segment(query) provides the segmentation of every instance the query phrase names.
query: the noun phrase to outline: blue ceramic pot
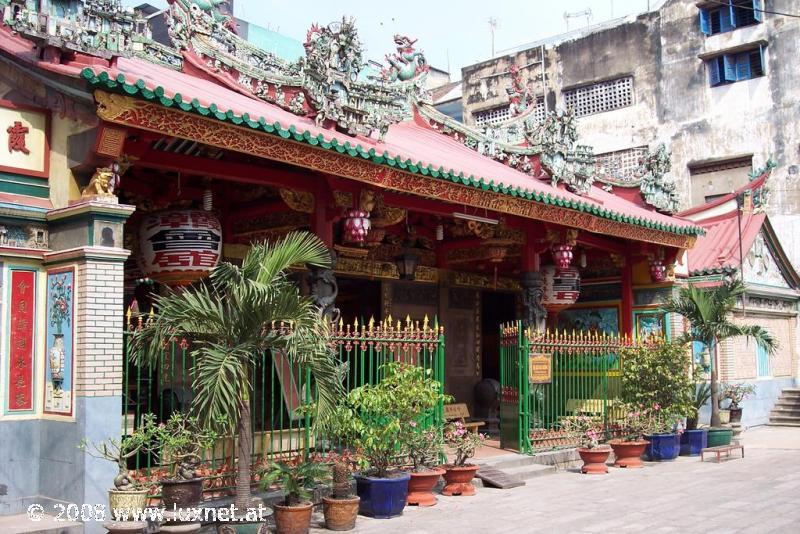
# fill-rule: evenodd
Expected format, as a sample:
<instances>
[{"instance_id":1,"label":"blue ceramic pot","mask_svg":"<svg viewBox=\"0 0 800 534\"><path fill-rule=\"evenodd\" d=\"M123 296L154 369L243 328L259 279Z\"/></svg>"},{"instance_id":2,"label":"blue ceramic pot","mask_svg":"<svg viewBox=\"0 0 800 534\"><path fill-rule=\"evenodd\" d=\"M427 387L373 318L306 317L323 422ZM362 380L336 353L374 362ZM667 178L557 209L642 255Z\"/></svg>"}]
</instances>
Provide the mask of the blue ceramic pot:
<instances>
[{"instance_id":1,"label":"blue ceramic pot","mask_svg":"<svg viewBox=\"0 0 800 534\"><path fill-rule=\"evenodd\" d=\"M645 451L646 458L651 461L666 461L673 460L678 457L680 450L679 434L670 434L658 434L644 437L650 442Z\"/></svg>"},{"instance_id":2,"label":"blue ceramic pot","mask_svg":"<svg viewBox=\"0 0 800 534\"><path fill-rule=\"evenodd\" d=\"M401 515L406 504L410 474L405 472L396 472L389 478L376 478L358 475L354 477L356 481L357 493L360 498L359 513L366 516L383 519Z\"/></svg>"},{"instance_id":3,"label":"blue ceramic pot","mask_svg":"<svg viewBox=\"0 0 800 534\"><path fill-rule=\"evenodd\" d=\"M700 456L702 449L707 448L708 430L706 429L696 429L692 430L685 430L680 438L680 455L687 456Z\"/></svg>"}]
</instances>

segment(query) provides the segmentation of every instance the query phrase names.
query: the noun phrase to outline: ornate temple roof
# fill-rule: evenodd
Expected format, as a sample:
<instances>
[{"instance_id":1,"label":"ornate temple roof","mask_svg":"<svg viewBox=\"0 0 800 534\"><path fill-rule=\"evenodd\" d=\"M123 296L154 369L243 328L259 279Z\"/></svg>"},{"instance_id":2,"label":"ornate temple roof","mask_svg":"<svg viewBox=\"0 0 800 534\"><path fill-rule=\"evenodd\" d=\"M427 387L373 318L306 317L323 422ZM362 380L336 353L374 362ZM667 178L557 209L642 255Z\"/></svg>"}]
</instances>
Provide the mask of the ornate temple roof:
<instances>
[{"instance_id":1,"label":"ornate temple roof","mask_svg":"<svg viewBox=\"0 0 800 534\"><path fill-rule=\"evenodd\" d=\"M411 38L395 35L396 53L386 57L388 66L380 76L365 80L361 48L352 18L309 30L305 44L306 56L292 64L257 48L237 36L231 29L230 20L215 8L218 3L171 0L167 20L173 49L152 41L142 27L140 17L119 7L115 0L85 1L78 17L41 26L41 19L31 15L18 0L0 0L6 7L0 49L39 68L86 80L90 86L227 122L420 175L540 203L567 208L635 226L688 236L701 235L704 229L685 219L666 214L676 207L675 185L663 179L670 166L665 149L659 148L643 160L639 175L628 181L641 189L642 198L657 210L632 202L610 192L612 185L598 178L592 149L578 145L572 112L554 112L542 123L534 123L530 98L515 78L509 93L515 117L500 128L477 131L440 114L432 105L423 83L429 66ZM40 50L54 48L64 52L59 61L45 60Z\"/></svg>"},{"instance_id":2,"label":"ornate temple roof","mask_svg":"<svg viewBox=\"0 0 800 534\"><path fill-rule=\"evenodd\" d=\"M688 253L688 267L690 276L696 277L731 274L737 271L742 261L742 254L748 258L760 235L764 235L775 257L781 258L780 267L786 279L796 286L798 282L798 275L784 253L767 217L765 210L769 195L767 182L775 163L769 162L764 168L755 171L751 175L752 180L738 190L710 202L685 211L679 214L702 227L707 232L698 238L695 245Z\"/></svg>"}]
</instances>

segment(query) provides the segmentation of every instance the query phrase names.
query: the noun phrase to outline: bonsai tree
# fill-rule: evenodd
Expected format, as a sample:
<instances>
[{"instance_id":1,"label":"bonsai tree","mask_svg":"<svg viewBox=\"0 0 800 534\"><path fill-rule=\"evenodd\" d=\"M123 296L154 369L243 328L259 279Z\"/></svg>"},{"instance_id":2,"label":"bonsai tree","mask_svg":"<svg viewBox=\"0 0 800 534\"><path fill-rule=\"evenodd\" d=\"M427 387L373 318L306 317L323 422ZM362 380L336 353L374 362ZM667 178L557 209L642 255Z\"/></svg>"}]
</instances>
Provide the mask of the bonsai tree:
<instances>
[{"instance_id":1,"label":"bonsai tree","mask_svg":"<svg viewBox=\"0 0 800 534\"><path fill-rule=\"evenodd\" d=\"M727 339L743 336L752 337L758 345L772 355L777 348L777 343L767 330L758 325L739 325L732 322L731 315L739 298L745 295L745 287L741 280L736 279L711 288L701 288L691 284L681 289L678 296L669 299L662 307L665 311L678 314L687 319L691 326L690 330L680 339L685 342L700 341L712 350L712 362L710 379L711 395L711 427L720 426L719 407L720 395L718 349L719 344Z\"/></svg>"},{"instance_id":2,"label":"bonsai tree","mask_svg":"<svg viewBox=\"0 0 800 534\"><path fill-rule=\"evenodd\" d=\"M297 506L310 501L311 493L316 486L329 480L329 469L325 464L317 462L300 460L290 463L281 461L272 463L266 469L261 480L261 488L266 491L274 484L278 484L285 493L283 502L283 506Z\"/></svg>"},{"instance_id":3,"label":"bonsai tree","mask_svg":"<svg viewBox=\"0 0 800 534\"><path fill-rule=\"evenodd\" d=\"M289 278L287 272L292 267L305 264L317 267L330 267L330 253L314 234L295 232L274 243L262 242L252 244L240 267L224 261L211 272L210 281L154 298L154 306L158 313L133 335L133 352L136 363L156 366L163 349L163 343L173 337L184 337L192 340L190 351L194 364L194 398L192 407L202 425L220 432L235 432L237 437L236 506L243 510L250 506L252 433L251 422L252 369L263 353L283 352L294 363L308 366L316 383L316 417L324 416L333 409L341 387L336 364L329 346L327 324L311 297L301 296L299 289Z\"/></svg>"},{"instance_id":4,"label":"bonsai tree","mask_svg":"<svg viewBox=\"0 0 800 534\"><path fill-rule=\"evenodd\" d=\"M441 463L441 459L444 455L444 443L441 428L435 428L423 429L414 422L412 422L410 431L403 434L402 442L402 450L412 463L414 472L423 472L431 469Z\"/></svg>"},{"instance_id":5,"label":"bonsai tree","mask_svg":"<svg viewBox=\"0 0 800 534\"><path fill-rule=\"evenodd\" d=\"M576 436L580 442L580 446L587 449L592 449L600 447L600 441L603 437L602 422L599 418L584 414L578 414L577 416L564 418L560 423L562 429Z\"/></svg>"},{"instance_id":6,"label":"bonsai tree","mask_svg":"<svg viewBox=\"0 0 800 534\"><path fill-rule=\"evenodd\" d=\"M331 433L359 451L370 470L370 474L378 478L386 478L393 461L403 453L397 448L406 433L412 432L419 419L435 407L444 399L439 382L431 377L431 370L396 362L390 362L380 367L385 377L378 383L365 385L350 391L328 422Z\"/></svg>"},{"instance_id":7,"label":"bonsai tree","mask_svg":"<svg viewBox=\"0 0 800 534\"><path fill-rule=\"evenodd\" d=\"M153 441L147 449L160 452L161 466L168 467L171 480L193 480L196 476L196 471L202 460L200 454L205 450L212 448L218 437L217 432L212 429L201 426L196 416L189 416L180 412L174 412L166 422L152 427Z\"/></svg>"},{"instance_id":8,"label":"bonsai tree","mask_svg":"<svg viewBox=\"0 0 800 534\"><path fill-rule=\"evenodd\" d=\"M724 384L722 388L721 397L730 401L730 409L738 409L741 402L745 399L755 394L755 386L751 384L742 383L740 384Z\"/></svg>"},{"instance_id":9,"label":"bonsai tree","mask_svg":"<svg viewBox=\"0 0 800 534\"><path fill-rule=\"evenodd\" d=\"M113 481L115 491L134 491L142 488L142 484L130 476L127 464L129 459L133 457L141 451L146 451L153 438L153 430L155 426L155 416L151 414L144 414L142 425L129 435L119 439L110 438L100 442L91 442L85 439L79 443L78 448L93 457L116 463L119 472Z\"/></svg>"}]
</instances>

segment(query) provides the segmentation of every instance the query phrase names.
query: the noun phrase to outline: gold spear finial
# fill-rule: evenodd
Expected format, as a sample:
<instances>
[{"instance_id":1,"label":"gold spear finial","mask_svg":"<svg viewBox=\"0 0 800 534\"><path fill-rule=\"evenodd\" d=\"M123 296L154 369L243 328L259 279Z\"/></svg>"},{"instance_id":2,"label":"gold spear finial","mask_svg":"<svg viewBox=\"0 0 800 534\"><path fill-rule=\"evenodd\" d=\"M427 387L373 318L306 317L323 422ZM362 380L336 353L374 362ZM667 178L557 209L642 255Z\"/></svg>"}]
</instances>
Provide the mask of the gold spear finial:
<instances>
[{"instance_id":1,"label":"gold spear finial","mask_svg":"<svg viewBox=\"0 0 800 534\"><path fill-rule=\"evenodd\" d=\"M370 317L369 326L369 331L372 332L374 328L375 321L374 316L372 316Z\"/></svg>"},{"instance_id":2,"label":"gold spear finial","mask_svg":"<svg viewBox=\"0 0 800 534\"><path fill-rule=\"evenodd\" d=\"M429 328L429 319L427 314L425 314L423 321L423 330L427 331Z\"/></svg>"}]
</instances>

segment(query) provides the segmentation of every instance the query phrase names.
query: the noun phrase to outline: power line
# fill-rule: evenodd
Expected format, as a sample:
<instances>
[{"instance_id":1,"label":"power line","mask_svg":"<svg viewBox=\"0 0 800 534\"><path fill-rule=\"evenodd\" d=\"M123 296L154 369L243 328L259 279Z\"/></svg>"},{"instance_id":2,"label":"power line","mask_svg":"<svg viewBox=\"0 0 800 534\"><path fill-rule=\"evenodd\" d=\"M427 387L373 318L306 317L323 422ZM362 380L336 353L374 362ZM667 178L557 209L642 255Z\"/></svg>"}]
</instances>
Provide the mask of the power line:
<instances>
[{"instance_id":1,"label":"power line","mask_svg":"<svg viewBox=\"0 0 800 534\"><path fill-rule=\"evenodd\" d=\"M767 10L761 8L749 7L742 5L737 4L735 7L748 10L775 15L791 17L796 18L800 18L800 15ZM707 0L716 5L723 6L727 7L733 5L729 2L726 2L718 0Z\"/></svg>"}]
</instances>

